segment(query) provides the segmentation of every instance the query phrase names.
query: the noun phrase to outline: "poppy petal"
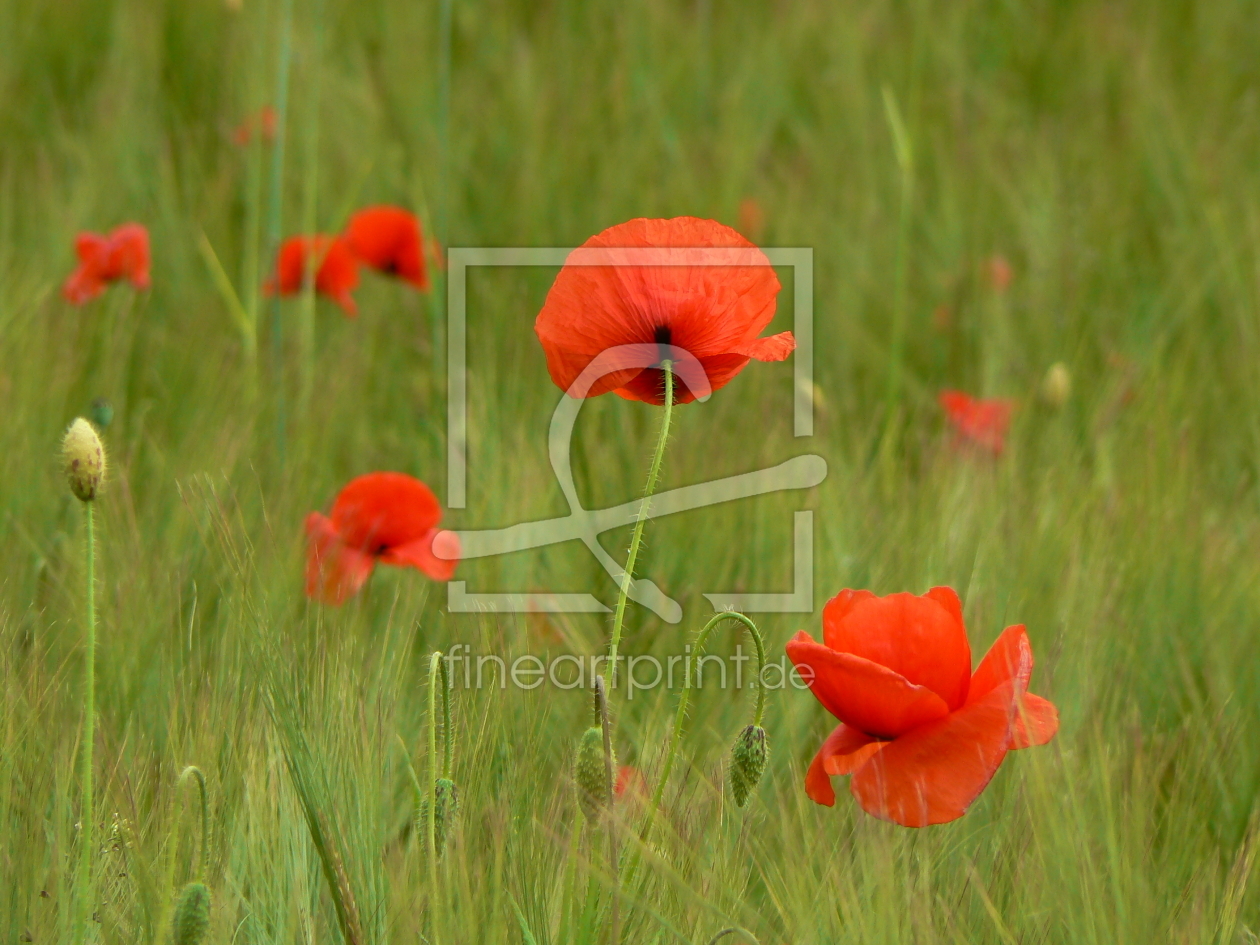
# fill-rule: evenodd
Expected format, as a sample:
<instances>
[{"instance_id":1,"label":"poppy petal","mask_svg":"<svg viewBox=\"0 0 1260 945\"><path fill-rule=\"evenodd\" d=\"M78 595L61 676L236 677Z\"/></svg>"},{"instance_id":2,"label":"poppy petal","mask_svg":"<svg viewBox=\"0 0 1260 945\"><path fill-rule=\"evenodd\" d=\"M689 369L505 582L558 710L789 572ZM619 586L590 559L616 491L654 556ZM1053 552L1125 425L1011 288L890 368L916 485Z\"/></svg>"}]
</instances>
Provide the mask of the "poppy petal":
<instances>
[{"instance_id":1,"label":"poppy petal","mask_svg":"<svg viewBox=\"0 0 1260 945\"><path fill-rule=\"evenodd\" d=\"M814 641L802 630L787 645L787 654L807 681L814 695L831 714L859 730L876 736L895 737L948 714L948 707L938 694L925 687L916 685L886 667L850 653L842 653Z\"/></svg>"},{"instance_id":2,"label":"poppy petal","mask_svg":"<svg viewBox=\"0 0 1260 945\"><path fill-rule=\"evenodd\" d=\"M733 349L737 352L763 362L784 361L796 348L795 338L790 330L770 336L754 339Z\"/></svg>"},{"instance_id":3,"label":"poppy petal","mask_svg":"<svg viewBox=\"0 0 1260 945\"><path fill-rule=\"evenodd\" d=\"M1048 700L1030 693L1025 693L1021 701L1020 709L1012 723L1011 749L1020 749L1048 743L1057 732L1059 723L1057 708Z\"/></svg>"},{"instance_id":4,"label":"poppy petal","mask_svg":"<svg viewBox=\"0 0 1260 945\"><path fill-rule=\"evenodd\" d=\"M858 769L873 755L890 742L876 739L857 729L842 723L837 730L841 735L831 747L831 753L824 757L824 768L829 776L849 775Z\"/></svg>"},{"instance_id":5,"label":"poppy petal","mask_svg":"<svg viewBox=\"0 0 1260 945\"><path fill-rule=\"evenodd\" d=\"M331 520L345 543L365 551L382 554L390 549L424 540L437 526L442 513L438 500L429 487L419 480L405 474L394 472L376 472L357 477L345 486L334 501Z\"/></svg>"},{"instance_id":6,"label":"poppy petal","mask_svg":"<svg viewBox=\"0 0 1260 945\"><path fill-rule=\"evenodd\" d=\"M453 575L459 560L460 546L457 533L433 528L419 540L389 548L381 554L379 560L384 564L415 567L436 581L449 581ZM435 553L435 549L442 551L442 558Z\"/></svg>"},{"instance_id":7,"label":"poppy petal","mask_svg":"<svg viewBox=\"0 0 1260 945\"><path fill-rule=\"evenodd\" d=\"M864 810L874 816L912 828L948 822L962 816L991 780L1003 760L1011 740L1011 726L1018 690L1017 683L1008 682L991 691L988 695L939 720L924 725L887 744L854 773L849 789Z\"/></svg>"},{"instance_id":8,"label":"poppy petal","mask_svg":"<svg viewBox=\"0 0 1260 945\"><path fill-rule=\"evenodd\" d=\"M1014 680L1018 681L1021 690L1025 690L1030 682L1033 666L1033 657L1025 626L1021 624L1007 627L999 636L981 661L971 679L968 701L972 703L986 696L1001 684Z\"/></svg>"},{"instance_id":9,"label":"poppy petal","mask_svg":"<svg viewBox=\"0 0 1260 945\"><path fill-rule=\"evenodd\" d=\"M965 702L971 677L971 654L957 596L947 588L936 588L923 596L901 593L878 597L868 592L843 591L825 606L823 614L824 642L832 649L863 658L886 668L917 686L928 688L937 694L949 709L956 709Z\"/></svg>"},{"instance_id":10,"label":"poppy petal","mask_svg":"<svg viewBox=\"0 0 1260 945\"><path fill-rule=\"evenodd\" d=\"M306 575L306 595L327 604L339 605L359 591L369 578L375 563L371 555L346 545L330 520L319 513L313 512L306 517L306 530L308 541Z\"/></svg>"}]
</instances>

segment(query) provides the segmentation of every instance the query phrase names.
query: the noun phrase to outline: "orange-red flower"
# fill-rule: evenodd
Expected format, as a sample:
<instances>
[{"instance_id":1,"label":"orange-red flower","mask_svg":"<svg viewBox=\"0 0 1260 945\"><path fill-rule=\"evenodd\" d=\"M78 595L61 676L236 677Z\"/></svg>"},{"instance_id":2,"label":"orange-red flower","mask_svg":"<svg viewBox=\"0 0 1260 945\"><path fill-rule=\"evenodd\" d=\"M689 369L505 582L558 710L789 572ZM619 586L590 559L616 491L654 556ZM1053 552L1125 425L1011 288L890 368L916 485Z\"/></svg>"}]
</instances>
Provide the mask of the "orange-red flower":
<instances>
[{"instance_id":1,"label":"orange-red flower","mask_svg":"<svg viewBox=\"0 0 1260 945\"><path fill-rule=\"evenodd\" d=\"M631 765L623 765L618 770L614 788L614 795L617 799L630 798L646 798L648 793L646 780L641 770Z\"/></svg>"},{"instance_id":2,"label":"orange-red flower","mask_svg":"<svg viewBox=\"0 0 1260 945\"><path fill-rule=\"evenodd\" d=\"M126 279L138 289L148 289L150 285L150 248L148 232L142 224L128 223L116 228L106 235L83 231L76 236L75 250L80 263L63 285L63 296L73 304L82 304L100 295L111 282Z\"/></svg>"},{"instance_id":3,"label":"orange-red flower","mask_svg":"<svg viewBox=\"0 0 1260 945\"><path fill-rule=\"evenodd\" d=\"M938 399L954 428L959 439L973 444L1000 456L1004 449L1005 439L1015 403L1006 399L981 399L952 389L940 392Z\"/></svg>"},{"instance_id":4,"label":"orange-red flower","mask_svg":"<svg viewBox=\"0 0 1260 945\"><path fill-rule=\"evenodd\" d=\"M381 272L401 278L424 292L430 287L425 264L421 229L417 216L397 206L382 205L363 209L351 217L345 233L346 242L357 258L367 265Z\"/></svg>"},{"instance_id":5,"label":"orange-red flower","mask_svg":"<svg viewBox=\"0 0 1260 945\"><path fill-rule=\"evenodd\" d=\"M369 578L376 563L417 568L435 580L446 581L453 576L460 550L458 537L452 532L437 529L443 511L432 491L422 482L400 472L375 472L355 478L340 491L328 517L316 512L309 513L304 524L308 540L306 575L306 595L337 606L359 591Z\"/></svg>"},{"instance_id":6,"label":"orange-red flower","mask_svg":"<svg viewBox=\"0 0 1260 945\"><path fill-rule=\"evenodd\" d=\"M551 288L535 325L554 382L567 391L598 355L618 346L634 345L653 350L669 345L684 350L700 363L712 391L724 386L753 358L764 361L784 360L796 346L791 331L759 338L773 317L780 283L764 254L736 231L712 220L683 217L671 219L635 219L600 232L571 255ZM597 381L580 396L594 396L612 390L626 399L663 404L664 381L661 368L650 366L616 369ZM641 257L617 250L660 249L653 257L682 264L637 264ZM679 372L674 402L685 403L697 397L685 380L686 372ZM585 264L585 259L606 260L611 264Z\"/></svg>"},{"instance_id":7,"label":"orange-red flower","mask_svg":"<svg viewBox=\"0 0 1260 945\"><path fill-rule=\"evenodd\" d=\"M357 317L357 306L351 294L359 283L358 262L342 238L321 234L311 236L296 236L284 241L279 250L275 274L265 283L264 290L267 294L293 295L301 292L309 268L314 270L314 285L316 292L326 295L335 301L349 318Z\"/></svg>"},{"instance_id":8,"label":"orange-red flower","mask_svg":"<svg viewBox=\"0 0 1260 945\"><path fill-rule=\"evenodd\" d=\"M841 722L823 742L805 776L805 791L814 802L831 807L836 799L829 777L851 774L850 791L864 809L875 817L914 827L947 822L962 816L990 781L1009 750L1048 743L1058 729L1058 714L1052 702L1027 692L1034 661L1024 625L1007 627L973 673L960 600L950 587L935 587L922 597L903 592L880 598L868 591L844 590L825 605L822 644L801 630L787 645L787 653L822 705Z\"/></svg>"}]
</instances>

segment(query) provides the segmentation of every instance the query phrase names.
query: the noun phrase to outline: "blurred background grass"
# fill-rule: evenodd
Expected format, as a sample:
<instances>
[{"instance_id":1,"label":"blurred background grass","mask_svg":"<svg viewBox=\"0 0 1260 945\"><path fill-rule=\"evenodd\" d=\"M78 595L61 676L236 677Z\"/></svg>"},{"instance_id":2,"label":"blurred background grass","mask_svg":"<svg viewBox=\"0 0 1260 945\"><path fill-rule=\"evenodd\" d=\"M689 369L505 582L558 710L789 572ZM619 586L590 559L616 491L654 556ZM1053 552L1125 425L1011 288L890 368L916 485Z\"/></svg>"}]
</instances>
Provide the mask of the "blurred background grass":
<instances>
[{"instance_id":1,"label":"blurred background grass","mask_svg":"<svg viewBox=\"0 0 1260 945\"><path fill-rule=\"evenodd\" d=\"M568 246L630 216L704 215L735 225L746 198L765 212L760 242L815 250L817 435L791 437L792 364L753 365L709 403L685 408L664 469L666 488L820 452L831 472L818 489L688 513L650 525L644 570L686 608L679 627L632 606L627 650L674 654L707 612L701 591L788 589L792 508L815 510L815 607L846 585L888 592L948 583L960 590L977 653L1008 623L1026 622L1039 663L1033 687L1060 705L1063 729L1051 747L1011 757L969 815L955 824L914 833L867 819L842 791L835 810L805 800L801 772L831 723L809 695L787 689L770 700L771 770L745 813L721 792L726 747L749 713L748 693L708 691L696 701L665 819L626 907L626 942L700 942L736 923L766 942L1255 942L1260 916L1250 880L1260 768L1257 641L1260 439L1257 5L1253 2L795 3L451 2L446 53L440 5L364 0L293 0L290 31L283 0L0 0L0 610L0 933L6 941L71 941L82 627L80 518L53 460L61 429L99 395L113 401L112 480L101 510L96 929L107 943L165 940L175 892L192 870L196 819L173 785L184 764L199 764L211 783L212 942L312 942L341 934L298 792L315 796L336 836L367 941L598 942L583 890L587 866L568 769L587 699L550 688L455 693L463 819L434 888L410 826L409 761L423 772L424 653L462 641L478 653L593 653L608 631L604 618L452 615L419 573L379 569L367 594L339 611L309 605L301 595L301 519L356 473L396 468L445 490L445 405L431 317L445 302L369 276L354 323L326 303L284 302L278 358L261 283L272 144L234 144L232 129L275 99L284 36L292 42L281 230L338 229L348 208L384 200L412 206L449 246ZM531 327L553 272L481 269L469 279L470 507L447 516L453 527L492 527L566 511L545 459L545 429L557 398ZM585 406L573 449L587 507L627 501L641 489L657 412L606 396ZM122 286L81 310L61 301L75 233L135 219L153 233L154 288L141 296ZM612 603L613 587L583 548L566 546L461 565L470 591L583 590ZM952 451L934 397L945 386L1021 401L1005 457L992 463ZM675 697L661 690L619 704L618 754L654 776ZM253 365L197 246L203 231L259 324L260 359ZM1055 360L1071 366L1075 392L1060 412L1037 403L1037 383ZM767 616L771 652L817 616ZM914 160L902 175L885 98L902 114ZM987 275L995 254L1014 272L1004 292ZM771 330L790 327L790 292ZM629 532L604 539L620 555Z\"/></svg>"}]
</instances>

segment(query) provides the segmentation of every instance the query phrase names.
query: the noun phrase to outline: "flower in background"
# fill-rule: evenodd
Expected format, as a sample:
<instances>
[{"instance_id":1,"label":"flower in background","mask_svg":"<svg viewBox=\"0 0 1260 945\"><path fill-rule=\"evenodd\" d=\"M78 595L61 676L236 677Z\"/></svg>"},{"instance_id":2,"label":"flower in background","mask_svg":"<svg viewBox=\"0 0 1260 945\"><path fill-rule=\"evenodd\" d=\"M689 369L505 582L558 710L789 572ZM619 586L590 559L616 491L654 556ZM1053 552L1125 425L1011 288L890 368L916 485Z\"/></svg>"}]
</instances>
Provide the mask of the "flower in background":
<instances>
[{"instance_id":1,"label":"flower in background","mask_svg":"<svg viewBox=\"0 0 1260 945\"><path fill-rule=\"evenodd\" d=\"M63 296L72 303L82 304L100 295L110 283L126 279L136 288L142 290L150 288L150 243L147 229L139 223L127 223L116 228L106 235L83 231L76 236L75 251L80 263L63 285Z\"/></svg>"},{"instance_id":2,"label":"flower in background","mask_svg":"<svg viewBox=\"0 0 1260 945\"><path fill-rule=\"evenodd\" d=\"M425 265L422 234L419 222L415 215L399 207L387 205L381 205L363 209L352 216L345 232L345 240L351 251L361 262L385 274L399 277L422 291L428 291L429 283Z\"/></svg>"},{"instance_id":3,"label":"flower in background","mask_svg":"<svg viewBox=\"0 0 1260 945\"><path fill-rule=\"evenodd\" d=\"M957 440L977 446L1000 456L1004 449L1006 435L1014 408L1014 402L1006 399L982 399L954 390L946 390L939 394L938 399L955 431Z\"/></svg>"},{"instance_id":4,"label":"flower in background","mask_svg":"<svg viewBox=\"0 0 1260 945\"><path fill-rule=\"evenodd\" d=\"M1054 409L1061 409L1070 398L1072 390L1072 377L1070 369L1064 362L1054 362L1047 371L1040 387L1041 398L1046 405Z\"/></svg>"},{"instance_id":5,"label":"flower in background","mask_svg":"<svg viewBox=\"0 0 1260 945\"><path fill-rule=\"evenodd\" d=\"M436 236L430 236L427 243L427 248L429 257L432 261L435 268L441 272L445 272L447 268L447 263L445 251L440 242Z\"/></svg>"},{"instance_id":6,"label":"flower in background","mask_svg":"<svg viewBox=\"0 0 1260 945\"><path fill-rule=\"evenodd\" d=\"M681 217L670 219L635 219L600 232L576 250L554 281L535 325L553 381L566 392L595 358L608 349L626 345L676 346L690 353L702 367L712 391L723 387L751 360L784 361L796 346L791 331L758 338L773 318L780 283L764 254L735 230L711 220ZM573 257L587 250L614 250L624 248L658 248L672 258L687 249L705 249L716 262L725 254L749 264L637 265L631 255L624 264L600 265L576 264ZM630 367L614 371L596 381L583 396L596 396L610 390L627 399L662 405L664 394L663 372L659 367ZM696 399L682 375L676 376L675 403L685 403Z\"/></svg>"},{"instance_id":7,"label":"flower in background","mask_svg":"<svg viewBox=\"0 0 1260 945\"><path fill-rule=\"evenodd\" d=\"M822 705L840 721L819 749L807 771L804 785L809 798L824 806L835 805L831 775L852 775L849 790L868 814L906 826L917 827L951 821L962 816L991 780L1009 750L1047 743L1058 730L1058 712L1051 702L1027 692L1034 662L1024 625L1006 627L974 672L960 601L952 588L938 587L919 597L905 592L880 598L868 591L843 590L824 608L822 644L801 630L787 645L787 653Z\"/></svg>"},{"instance_id":8,"label":"flower in background","mask_svg":"<svg viewBox=\"0 0 1260 945\"><path fill-rule=\"evenodd\" d=\"M274 276L265 283L264 290L265 294L296 295L302 290L308 269L314 269L314 287L317 292L333 299L349 318L357 317L357 306L351 294L359 283L358 262L342 238L321 234L311 236L297 236L284 241L280 247Z\"/></svg>"},{"instance_id":9,"label":"flower in background","mask_svg":"<svg viewBox=\"0 0 1260 945\"><path fill-rule=\"evenodd\" d=\"M760 203L755 198L747 197L742 200L739 206L738 217L738 230L753 243L760 243L764 235L765 221L765 213Z\"/></svg>"},{"instance_id":10,"label":"flower in background","mask_svg":"<svg viewBox=\"0 0 1260 945\"><path fill-rule=\"evenodd\" d=\"M991 285L997 293L1003 293L1008 289L1014 278L1013 268L1007 259L998 253L987 259L985 263L986 274Z\"/></svg>"},{"instance_id":11,"label":"flower in background","mask_svg":"<svg viewBox=\"0 0 1260 945\"><path fill-rule=\"evenodd\" d=\"M376 472L355 478L343 488L334 501L330 517L314 511L306 517L305 528L307 536L306 595L333 605L339 605L362 589L377 563L418 569L436 581L448 581L453 575L460 554L459 538L452 532L437 529L443 511L432 491L423 482L400 472Z\"/></svg>"},{"instance_id":12,"label":"flower in background","mask_svg":"<svg viewBox=\"0 0 1260 945\"><path fill-rule=\"evenodd\" d=\"M247 146L257 132L267 144L275 141L277 126L277 113L272 106L266 105L244 120L233 132L233 142L239 146Z\"/></svg>"},{"instance_id":13,"label":"flower in background","mask_svg":"<svg viewBox=\"0 0 1260 945\"><path fill-rule=\"evenodd\" d=\"M623 765L618 769L614 789L614 796L618 799L644 799L648 796L647 783L642 771L633 765Z\"/></svg>"}]
</instances>

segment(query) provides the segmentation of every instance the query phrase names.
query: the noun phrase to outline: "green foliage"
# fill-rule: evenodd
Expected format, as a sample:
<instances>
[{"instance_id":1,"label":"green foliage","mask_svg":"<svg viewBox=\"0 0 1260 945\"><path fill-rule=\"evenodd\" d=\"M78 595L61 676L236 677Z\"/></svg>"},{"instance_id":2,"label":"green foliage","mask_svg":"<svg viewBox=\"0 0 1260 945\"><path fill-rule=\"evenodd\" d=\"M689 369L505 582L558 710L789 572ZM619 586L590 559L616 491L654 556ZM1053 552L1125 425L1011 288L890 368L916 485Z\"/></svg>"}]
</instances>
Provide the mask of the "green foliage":
<instances>
[{"instance_id":1,"label":"green foliage","mask_svg":"<svg viewBox=\"0 0 1260 945\"><path fill-rule=\"evenodd\" d=\"M793 437L793 363L752 365L708 402L677 409L662 491L818 452L830 473L817 489L725 504L651 522L639 569L684 606L681 626L630 606L621 652L673 656L710 609L704 593L790 589L793 510L815 511L814 614L758 615L771 664L838 589L959 589L977 660L1005 624L1026 622L1037 662L1032 688L1060 706L1063 729L1047 748L1013 753L963 820L916 833L866 818L838 782L834 809L804 798L802 772L834 721L792 684L769 693L764 724L776 741L748 814L732 818L722 795L729 734L747 722L748 694L707 684L691 700L682 754L622 908L624 942L702 942L735 925L770 943L1245 942L1260 926L1253 876L1260 749L1256 627L1260 601L1260 293L1256 4L935 0L759 3L454 0L449 135L439 135L438 5L385 0L296 0L281 229L337 229L347 206L390 200L418 208L446 246L568 246L630 216L696 214L735 224L745 197L761 203L765 245L813 247L815 436ZM96 504L100 541L93 934L108 945L164 941L196 850L170 841L184 805L175 778L190 758L212 778L209 943L385 942L604 942L607 858L586 841L569 774L582 693L508 686L475 656L603 652L609 624L601 615L451 614L418 571L379 567L365 593L338 610L303 599L303 518L359 473L392 468L425 478L444 499L446 401L430 319L446 302L366 274L354 323L323 301L281 303L282 350L259 312L269 145L236 145L231 131L274 97L282 0L0 0L0 678L0 941L71 942L83 661L81 513L57 469L58 434L99 397L110 402L111 483ZM484 529L567 513L547 460L546 433L558 396L531 328L553 271L469 269L469 504L442 525ZM415 797L396 745L423 745L425 653L469 645L473 688L459 693L461 830L432 886L414 829ZM585 403L572 449L577 486L587 508L628 502L640 494L660 415L610 395ZM153 234L153 290L116 287L81 309L60 299L77 231L143 221ZM610 605L617 590L579 543L460 564L468 592L591 592ZM1019 399L1006 454L997 462L953 449L934 398L944 386ZM663 688L615 700L618 750L655 784L678 693ZM1056 361L1071 369L1071 395L1057 411L1038 401L1041 380ZM235 290L236 312L200 246L202 232ZM999 293L987 273L994 253L1008 259L1014 279ZM774 332L790 328L794 293L787 270ZM908 171L897 161L889 98L910 144ZM626 853L633 849L633 801L617 802ZM624 555L629 528L602 537L610 553ZM287 407L281 451L275 392ZM241 332L259 325L255 360Z\"/></svg>"}]
</instances>

